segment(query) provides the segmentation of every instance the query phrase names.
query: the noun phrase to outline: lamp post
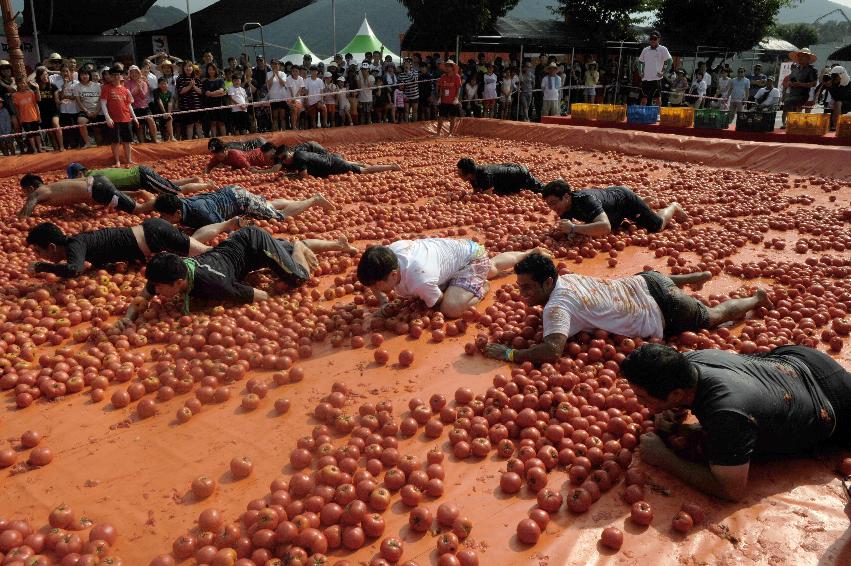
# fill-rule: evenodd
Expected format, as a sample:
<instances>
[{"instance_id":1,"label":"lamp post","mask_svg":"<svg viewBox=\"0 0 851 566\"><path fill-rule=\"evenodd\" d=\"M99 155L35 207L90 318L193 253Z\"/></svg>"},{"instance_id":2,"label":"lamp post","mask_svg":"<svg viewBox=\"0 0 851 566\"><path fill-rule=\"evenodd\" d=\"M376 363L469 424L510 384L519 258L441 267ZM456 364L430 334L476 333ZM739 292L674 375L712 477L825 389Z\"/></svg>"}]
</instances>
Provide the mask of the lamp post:
<instances>
[{"instance_id":1,"label":"lamp post","mask_svg":"<svg viewBox=\"0 0 851 566\"><path fill-rule=\"evenodd\" d=\"M16 82L24 82L26 78L23 53L21 49L21 43L16 22L12 11L11 0L0 0L0 10L2 14L4 22L5 34L8 46L9 56Z\"/></svg>"},{"instance_id":2,"label":"lamp post","mask_svg":"<svg viewBox=\"0 0 851 566\"><path fill-rule=\"evenodd\" d=\"M335 0L331 0L332 14L332 56L335 56L337 54L336 47L336 8L335 4L336 4Z\"/></svg>"},{"instance_id":3,"label":"lamp post","mask_svg":"<svg viewBox=\"0 0 851 566\"><path fill-rule=\"evenodd\" d=\"M194 43L193 36L192 20L189 3L189 0L186 0L186 8L188 24L189 32L190 45L191 59L194 63L195 59Z\"/></svg>"}]
</instances>

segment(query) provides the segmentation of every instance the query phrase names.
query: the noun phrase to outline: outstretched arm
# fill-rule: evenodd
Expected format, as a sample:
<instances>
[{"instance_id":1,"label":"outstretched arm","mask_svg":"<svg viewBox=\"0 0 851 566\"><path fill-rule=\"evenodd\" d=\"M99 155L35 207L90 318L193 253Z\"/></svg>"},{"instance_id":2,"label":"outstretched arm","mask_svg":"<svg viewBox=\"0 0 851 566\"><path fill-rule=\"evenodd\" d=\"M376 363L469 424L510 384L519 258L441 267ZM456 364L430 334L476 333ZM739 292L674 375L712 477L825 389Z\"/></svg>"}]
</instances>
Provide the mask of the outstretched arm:
<instances>
[{"instance_id":1,"label":"outstretched arm","mask_svg":"<svg viewBox=\"0 0 851 566\"><path fill-rule=\"evenodd\" d=\"M138 315L146 309L151 296L147 289L144 289L140 295L133 300L128 309L124 317L115 323L115 328L122 331L132 325L134 321L138 318Z\"/></svg>"},{"instance_id":2,"label":"outstretched arm","mask_svg":"<svg viewBox=\"0 0 851 566\"><path fill-rule=\"evenodd\" d=\"M567 220L560 220L558 226L559 230L564 233L570 235L574 233L589 236L602 236L611 233L612 227L607 215L603 212L596 217L591 223L583 224L575 224Z\"/></svg>"},{"instance_id":3,"label":"outstretched arm","mask_svg":"<svg viewBox=\"0 0 851 566\"><path fill-rule=\"evenodd\" d=\"M544 363L552 363L558 360L563 352L567 339L564 334L555 333L546 336L542 342L527 349L512 349L500 344L488 344L483 352L486 357L519 363L528 361L536 365Z\"/></svg>"},{"instance_id":4,"label":"outstretched arm","mask_svg":"<svg viewBox=\"0 0 851 566\"><path fill-rule=\"evenodd\" d=\"M205 244L190 236L189 240L190 244L188 254L189 257L193 257L214 249L212 247Z\"/></svg>"},{"instance_id":5,"label":"outstretched arm","mask_svg":"<svg viewBox=\"0 0 851 566\"><path fill-rule=\"evenodd\" d=\"M42 201L42 193L38 191L33 191L27 198L23 207L18 215L21 218L28 218L32 213L35 207L38 203Z\"/></svg>"}]
</instances>

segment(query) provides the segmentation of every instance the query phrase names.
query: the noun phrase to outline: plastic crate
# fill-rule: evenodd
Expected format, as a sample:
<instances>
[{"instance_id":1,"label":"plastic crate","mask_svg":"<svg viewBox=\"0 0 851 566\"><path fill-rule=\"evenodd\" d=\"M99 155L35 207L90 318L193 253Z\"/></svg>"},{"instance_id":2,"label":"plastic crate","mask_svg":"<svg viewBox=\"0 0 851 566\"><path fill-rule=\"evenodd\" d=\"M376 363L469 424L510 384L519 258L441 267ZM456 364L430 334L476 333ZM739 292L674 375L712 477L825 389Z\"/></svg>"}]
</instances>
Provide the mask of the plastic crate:
<instances>
[{"instance_id":1,"label":"plastic crate","mask_svg":"<svg viewBox=\"0 0 851 566\"><path fill-rule=\"evenodd\" d=\"M851 138L851 114L845 114L840 116L837 122L836 135L839 138Z\"/></svg>"},{"instance_id":2,"label":"plastic crate","mask_svg":"<svg viewBox=\"0 0 851 566\"><path fill-rule=\"evenodd\" d=\"M814 114L791 112L787 114L786 125L786 130L787 134L794 135L821 136L825 135L829 131L830 118L830 114Z\"/></svg>"},{"instance_id":3,"label":"plastic crate","mask_svg":"<svg viewBox=\"0 0 851 566\"><path fill-rule=\"evenodd\" d=\"M663 107L660 111L660 125L672 127L691 127L694 122L694 109L691 107Z\"/></svg>"},{"instance_id":4,"label":"plastic crate","mask_svg":"<svg viewBox=\"0 0 851 566\"><path fill-rule=\"evenodd\" d=\"M606 122L621 122L626 118L627 112L627 107L623 105L603 104L597 104L597 121Z\"/></svg>"},{"instance_id":5,"label":"plastic crate","mask_svg":"<svg viewBox=\"0 0 851 566\"><path fill-rule=\"evenodd\" d=\"M584 103L575 103L570 106L570 113L572 118L575 119L592 121L597 119L597 113L598 109L596 104Z\"/></svg>"},{"instance_id":6,"label":"plastic crate","mask_svg":"<svg viewBox=\"0 0 851 566\"><path fill-rule=\"evenodd\" d=\"M659 121L659 115L660 107L656 106L650 106L632 105L627 107L627 122L635 124L654 124Z\"/></svg>"},{"instance_id":7,"label":"plastic crate","mask_svg":"<svg viewBox=\"0 0 851 566\"><path fill-rule=\"evenodd\" d=\"M753 111L751 112L738 112L737 116L736 127L736 131L761 132L773 132L776 120L776 112L772 111L771 112Z\"/></svg>"},{"instance_id":8,"label":"plastic crate","mask_svg":"<svg viewBox=\"0 0 851 566\"><path fill-rule=\"evenodd\" d=\"M705 129L727 129L731 123L734 113L733 111L727 111L716 109L696 109L694 116L694 127Z\"/></svg>"}]
</instances>

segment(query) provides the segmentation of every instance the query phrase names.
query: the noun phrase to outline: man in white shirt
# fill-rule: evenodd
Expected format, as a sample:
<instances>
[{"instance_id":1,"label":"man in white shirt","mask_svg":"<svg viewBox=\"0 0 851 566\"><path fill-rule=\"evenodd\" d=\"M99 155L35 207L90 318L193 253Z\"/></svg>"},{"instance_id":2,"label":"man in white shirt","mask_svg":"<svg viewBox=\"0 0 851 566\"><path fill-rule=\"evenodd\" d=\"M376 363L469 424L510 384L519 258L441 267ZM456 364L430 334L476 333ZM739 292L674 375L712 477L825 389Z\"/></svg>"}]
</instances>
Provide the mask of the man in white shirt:
<instances>
[{"instance_id":1,"label":"man in white shirt","mask_svg":"<svg viewBox=\"0 0 851 566\"><path fill-rule=\"evenodd\" d=\"M363 253L357 268L358 281L373 290L381 305L380 316L392 316L399 306L388 303L386 294L394 291L397 297L420 299L427 307L437 309L450 319L460 317L464 311L481 301L489 289L488 279L493 278L510 269L533 251L544 257L549 257L547 251L539 248L523 252L504 252L490 259L484 247L472 240L441 238L426 238L417 240L399 240L387 246L372 246Z\"/></svg>"},{"instance_id":2,"label":"man in white shirt","mask_svg":"<svg viewBox=\"0 0 851 566\"><path fill-rule=\"evenodd\" d=\"M303 77L299 76L300 68L294 65L291 69L291 74L287 77L285 82L289 97L292 99L288 101L290 112L291 127L295 130L299 129L299 119L304 109L302 96L305 90L305 82Z\"/></svg>"},{"instance_id":3,"label":"man in white shirt","mask_svg":"<svg viewBox=\"0 0 851 566\"><path fill-rule=\"evenodd\" d=\"M560 105L562 82L561 77L556 74L558 66L555 62L548 64L546 68L546 75L543 77L540 85L543 91L543 98L542 103L541 116L556 116L560 115Z\"/></svg>"},{"instance_id":4,"label":"man in white shirt","mask_svg":"<svg viewBox=\"0 0 851 566\"><path fill-rule=\"evenodd\" d=\"M774 86L773 79L769 76L766 80L766 85L758 90L755 96L755 101L757 105L757 109L765 111L776 110L778 104L779 104L781 96L780 90Z\"/></svg>"},{"instance_id":5,"label":"man in white shirt","mask_svg":"<svg viewBox=\"0 0 851 566\"><path fill-rule=\"evenodd\" d=\"M542 306L543 341L527 349L513 349L500 344L487 344L484 353L487 357L519 363L529 361L534 364L553 363L561 356L568 338L582 331L590 332L599 329L618 335L647 338L659 338L709 328L744 317L748 311L761 306L772 309L772 304L764 290L759 290L751 297L729 300L711 308L681 291L681 287L688 285L698 288L712 276L710 272L702 272L668 277L656 271L648 271L629 277L607 280L573 274L559 275L552 258L532 252L514 266L520 295L529 306Z\"/></svg>"},{"instance_id":6,"label":"man in white shirt","mask_svg":"<svg viewBox=\"0 0 851 566\"><path fill-rule=\"evenodd\" d=\"M667 48L659 44L660 34L656 31L651 31L649 38L649 45L643 49L639 57L639 70L642 76L642 97L641 104L645 105L649 102L655 105L660 105L661 87L661 80L665 75L673 60Z\"/></svg>"},{"instance_id":7,"label":"man in white shirt","mask_svg":"<svg viewBox=\"0 0 851 566\"><path fill-rule=\"evenodd\" d=\"M701 108L704 96L706 95L707 87L704 74L697 71L694 74L693 80L690 88L687 103L696 108Z\"/></svg>"},{"instance_id":8,"label":"man in white shirt","mask_svg":"<svg viewBox=\"0 0 851 566\"><path fill-rule=\"evenodd\" d=\"M319 77L319 72L316 66L310 67L310 77L305 80L305 87L307 94L307 111L314 128L320 127L318 119L321 115L321 122L322 126L327 127L327 111L322 99L322 94L324 90L325 86L323 79Z\"/></svg>"}]
</instances>

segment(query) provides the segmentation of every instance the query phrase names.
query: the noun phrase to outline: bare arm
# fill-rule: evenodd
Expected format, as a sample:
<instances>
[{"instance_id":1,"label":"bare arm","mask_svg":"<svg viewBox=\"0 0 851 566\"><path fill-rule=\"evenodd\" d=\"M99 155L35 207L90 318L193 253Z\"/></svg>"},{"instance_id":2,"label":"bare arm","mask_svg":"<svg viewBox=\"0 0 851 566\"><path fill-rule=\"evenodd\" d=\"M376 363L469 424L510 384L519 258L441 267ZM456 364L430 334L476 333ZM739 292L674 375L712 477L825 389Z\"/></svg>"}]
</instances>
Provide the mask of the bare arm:
<instances>
[{"instance_id":1,"label":"bare arm","mask_svg":"<svg viewBox=\"0 0 851 566\"><path fill-rule=\"evenodd\" d=\"M612 229L608 216L604 213L600 213L591 223L583 224L575 224L566 220L559 221L559 230L566 234L570 234L574 233L589 236L602 236L611 233Z\"/></svg>"},{"instance_id":2,"label":"bare arm","mask_svg":"<svg viewBox=\"0 0 851 566\"><path fill-rule=\"evenodd\" d=\"M567 340L567 336L563 334L555 333L544 337L542 342L527 349L511 349L500 344L489 344L485 347L484 354L487 357L520 363L528 361L536 365L549 362L550 363L557 361L563 352Z\"/></svg>"},{"instance_id":3,"label":"bare arm","mask_svg":"<svg viewBox=\"0 0 851 566\"><path fill-rule=\"evenodd\" d=\"M199 255L208 251L212 250L213 248L199 241L194 238L190 237L190 245L188 254L190 258Z\"/></svg>"},{"instance_id":4,"label":"bare arm","mask_svg":"<svg viewBox=\"0 0 851 566\"><path fill-rule=\"evenodd\" d=\"M36 205L42 201L44 193L40 191L33 191L27 198L23 207L19 213L19 218L28 218L32 213Z\"/></svg>"},{"instance_id":5,"label":"bare arm","mask_svg":"<svg viewBox=\"0 0 851 566\"><path fill-rule=\"evenodd\" d=\"M265 301L269 299L268 293L260 289L254 288L253 302L260 302Z\"/></svg>"}]
</instances>

